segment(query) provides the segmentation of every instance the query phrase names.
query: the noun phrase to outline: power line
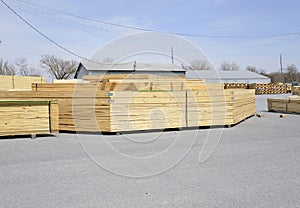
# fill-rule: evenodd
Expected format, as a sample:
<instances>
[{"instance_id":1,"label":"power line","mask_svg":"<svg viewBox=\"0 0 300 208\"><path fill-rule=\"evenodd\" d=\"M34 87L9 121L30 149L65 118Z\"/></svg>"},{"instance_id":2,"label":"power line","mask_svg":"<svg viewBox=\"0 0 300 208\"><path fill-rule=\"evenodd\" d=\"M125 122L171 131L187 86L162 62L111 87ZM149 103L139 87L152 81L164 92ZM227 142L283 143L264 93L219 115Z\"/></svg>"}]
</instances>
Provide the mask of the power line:
<instances>
[{"instance_id":1,"label":"power line","mask_svg":"<svg viewBox=\"0 0 300 208\"><path fill-rule=\"evenodd\" d=\"M53 44L65 51L81 59L89 61L95 63L102 64L102 63L92 60L82 56L67 48L58 43L36 28L35 26L30 23L24 18L20 15L12 8L3 0L0 0L8 9L20 19L27 25L43 37L49 41Z\"/></svg>"},{"instance_id":2,"label":"power line","mask_svg":"<svg viewBox=\"0 0 300 208\"><path fill-rule=\"evenodd\" d=\"M122 33L110 30L109 29L94 25L86 24L77 20L80 18L73 19L75 18L69 18L73 16L71 16L66 14L60 13L58 11L49 9L35 4L23 1L21 1L11 0L15 2L14 3L19 5L20 6L25 7L29 9L33 10L33 12L37 12L54 17L54 18L59 19L65 21L69 23L75 23L80 25L81 26L91 28L95 28L108 33L114 33L120 35L124 35L124 33ZM33 13L33 14L39 16L35 13Z\"/></svg>"},{"instance_id":3,"label":"power line","mask_svg":"<svg viewBox=\"0 0 300 208\"><path fill-rule=\"evenodd\" d=\"M196 37L205 38L226 39L237 39L258 38L262 38L281 37L285 37L289 36L300 35L300 32L283 33L266 35L243 35L239 36L233 35L234 36L213 35L208 35L192 34L188 33L170 32L166 32L158 30L139 27L131 26L120 24L110 22L102 20L85 17L53 9L48 8L37 4L32 3L22 0L15 0L13 1L18 1L23 3L24 4L30 5L34 7L37 7L51 11L69 16L84 20L95 22L102 24L113 26L121 28L137 30L147 32L154 32L167 33L180 36Z\"/></svg>"}]
</instances>

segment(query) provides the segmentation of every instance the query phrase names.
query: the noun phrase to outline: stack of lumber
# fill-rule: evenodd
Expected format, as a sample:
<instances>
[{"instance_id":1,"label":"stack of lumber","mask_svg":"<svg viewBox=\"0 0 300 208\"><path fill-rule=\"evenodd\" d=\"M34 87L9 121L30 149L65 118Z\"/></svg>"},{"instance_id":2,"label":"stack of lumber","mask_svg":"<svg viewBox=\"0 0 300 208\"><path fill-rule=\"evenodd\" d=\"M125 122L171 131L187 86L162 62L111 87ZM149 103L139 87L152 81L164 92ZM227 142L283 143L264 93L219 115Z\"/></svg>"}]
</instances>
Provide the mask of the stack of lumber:
<instances>
[{"instance_id":1,"label":"stack of lumber","mask_svg":"<svg viewBox=\"0 0 300 208\"><path fill-rule=\"evenodd\" d=\"M186 95L185 91L175 91L171 92L167 91L139 91L133 92L118 91L114 92L111 92L109 101L110 105L110 131L114 132L119 131L145 130L156 129L179 128L186 127Z\"/></svg>"},{"instance_id":2,"label":"stack of lumber","mask_svg":"<svg viewBox=\"0 0 300 208\"><path fill-rule=\"evenodd\" d=\"M292 89L292 93L293 95L297 95L300 96L300 86L293 86Z\"/></svg>"},{"instance_id":3,"label":"stack of lumber","mask_svg":"<svg viewBox=\"0 0 300 208\"><path fill-rule=\"evenodd\" d=\"M65 91L61 91L61 88L52 87L46 91L0 91L0 99L23 100L35 100L40 101L57 100L59 108L59 130L71 131L109 131L106 129L101 129L99 130L100 126L96 128L91 125L96 122L92 117L96 111L97 118L101 118L104 117L109 109L108 97L106 92L98 91L95 95L92 88L88 89L91 91L81 91L77 89L78 91L73 90ZM74 119L82 121L81 123L77 124L78 129L75 128ZM102 121L104 122L103 125L106 126L105 121L104 123L105 117L104 120L99 120L99 122L102 126ZM77 119L78 116L81 119Z\"/></svg>"},{"instance_id":4,"label":"stack of lumber","mask_svg":"<svg viewBox=\"0 0 300 208\"><path fill-rule=\"evenodd\" d=\"M47 84L33 84L33 89L39 98L47 96L55 96L60 106L60 129L74 131L99 131L106 132L117 131L142 130L157 128L176 128L185 127L185 123L181 123L185 118L185 110L186 94L185 90L199 88L204 83L198 80L196 81L188 80L187 82L169 81L166 82L161 80L151 81L108 80L97 84L75 84L69 83ZM65 97L56 97L63 92ZM92 115L96 116L87 118L87 115ZM218 84L221 90L222 85ZM140 125L135 125L136 122Z\"/></svg>"},{"instance_id":5,"label":"stack of lumber","mask_svg":"<svg viewBox=\"0 0 300 208\"><path fill-rule=\"evenodd\" d=\"M247 89L249 88L249 84L243 83L224 83L224 89Z\"/></svg>"},{"instance_id":6,"label":"stack of lumber","mask_svg":"<svg viewBox=\"0 0 300 208\"><path fill-rule=\"evenodd\" d=\"M229 101L227 105L232 106L232 111L229 112L232 114L232 119L231 124L236 124L253 115L255 115L256 111L256 103L255 90L254 90L248 89L250 90L231 90L227 92L231 95L231 101Z\"/></svg>"},{"instance_id":7,"label":"stack of lumber","mask_svg":"<svg viewBox=\"0 0 300 208\"><path fill-rule=\"evenodd\" d=\"M254 90L227 89L223 90L220 87L219 89L214 86L212 87L214 88L206 87L206 90L196 91L192 91L188 93L187 108L187 127L196 126L211 126L226 125L228 126L236 124L245 119L255 114L256 110L256 100Z\"/></svg>"},{"instance_id":8,"label":"stack of lumber","mask_svg":"<svg viewBox=\"0 0 300 208\"><path fill-rule=\"evenodd\" d=\"M45 83L45 78L43 77L22 76L21 76L0 76L0 89L1 91L12 90L31 90L31 87L32 83Z\"/></svg>"},{"instance_id":9,"label":"stack of lumber","mask_svg":"<svg viewBox=\"0 0 300 208\"><path fill-rule=\"evenodd\" d=\"M289 113L300 113L300 96L289 96L291 97L283 98L269 98L268 101L268 111L284 112Z\"/></svg>"},{"instance_id":10,"label":"stack of lumber","mask_svg":"<svg viewBox=\"0 0 300 208\"><path fill-rule=\"evenodd\" d=\"M207 126L226 125L231 121L227 120L226 113L228 109L226 100L227 98L225 94L226 90L224 90L222 84L203 84L202 87L197 90L191 90L187 92L187 101L186 99L187 107L187 127L198 126Z\"/></svg>"},{"instance_id":11,"label":"stack of lumber","mask_svg":"<svg viewBox=\"0 0 300 208\"><path fill-rule=\"evenodd\" d=\"M59 122L58 117L58 106L57 102L53 101L21 100L0 100L0 136L28 135L37 134L44 134L57 133L59 129L58 126Z\"/></svg>"},{"instance_id":12,"label":"stack of lumber","mask_svg":"<svg viewBox=\"0 0 300 208\"><path fill-rule=\"evenodd\" d=\"M11 99L28 99L45 100L54 99L58 101L59 109L59 129L70 131L111 132L157 129L175 128L201 126L232 125L237 123L246 118L255 114L255 97L254 90L238 89L224 89L224 85L220 83L216 84L207 84L200 80L187 80L180 78L174 78L160 77L156 79L150 76L146 79L136 78L141 75L135 76L135 79L120 79L115 76L109 75L91 83L70 83L32 84L32 92L0 92L0 98L5 97Z\"/></svg>"},{"instance_id":13,"label":"stack of lumber","mask_svg":"<svg viewBox=\"0 0 300 208\"><path fill-rule=\"evenodd\" d=\"M13 76L1 76L0 74L0 90L6 90L13 89L14 87Z\"/></svg>"},{"instance_id":14,"label":"stack of lumber","mask_svg":"<svg viewBox=\"0 0 300 208\"><path fill-rule=\"evenodd\" d=\"M287 88L285 84L281 83L268 83L266 84L250 84L249 87L251 89L256 89L256 94L260 95L263 94L283 94L287 93Z\"/></svg>"}]
</instances>

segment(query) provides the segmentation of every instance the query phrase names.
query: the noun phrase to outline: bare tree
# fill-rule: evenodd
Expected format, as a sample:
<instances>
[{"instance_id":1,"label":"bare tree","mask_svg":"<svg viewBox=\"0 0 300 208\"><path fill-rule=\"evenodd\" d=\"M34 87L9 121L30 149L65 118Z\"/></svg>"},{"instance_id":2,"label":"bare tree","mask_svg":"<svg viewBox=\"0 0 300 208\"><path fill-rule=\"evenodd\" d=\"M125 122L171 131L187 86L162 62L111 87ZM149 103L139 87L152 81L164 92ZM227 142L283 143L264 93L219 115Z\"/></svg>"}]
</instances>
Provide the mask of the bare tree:
<instances>
[{"instance_id":1,"label":"bare tree","mask_svg":"<svg viewBox=\"0 0 300 208\"><path fill-rule=\"evenodd\" d=\"M223 62L221 65L220 69L224 71L235 71L239 70L240 67L234 62L230 63L226 62Z\"/></svg>"},{"instance_id":2,"label":"bare tree","mask_svg":"<svg viewBox=\"0 0 300 208\"><path fill-rule=\"evenodd\" d=\"M33 67L28 67L28 63L26 58L22 57L16 60L15 64L18 68L18 73L22 76L42 76L42 75L41 71Z\"/></svg>"},{"instance_id":3,"label":"bare tree","mask_svg":"<svg viewBox=\"0 0 300 208\"><path fill-rule=\"evenodd\" d=\"M22 57L20 58L18 58L15 63L15 64L18 68L18 71L21 76L29 76L28 65L26 58Z\"/></svg>"},{"instance_id":4,"label":"bare tree","mask_svg":"<svg viewBox=\"0 0 300 208\"><path fill-rule=\"evenodd\" d=\"M259 72L255 66L247 66L246 69L247 71L256 72L254 73L259 73Z\"/></svg>"},{"instance_id":5,"label":"bare tree","mask_svg":"<svg viewBox=\"0 0 300 208\"><path fill-rule=\"evenodd\" d=\"M287 65L286 72L287 82L293 82L297 81L298 70L296 66L294 65L289 65L288 67Z\"/></svg>"},{"instance_id":6,"label":"bare tree","mask_svg":"<svg viewBox=\"0 0 300 208\"><path fill-rule=\"evenodd\" d=\"M42 55L41 59L40 60L41 67L47 69L48 73L52 76L57 79L70 79L75 73L78 65L76 61L64 61L63 59L57 58L53 55Z\"/></svg>"},{"instance_id":7,"label":"bare tree","mask_svg":"<svg viewBox=\"0 0 300 208\"><path fill-rule=\"evenodd\" d=\"M7 62L6 60L4 63L3 59L0 59L0 75L15 75L16 73L15 67Z\"/></svg>"},{"instance_id":8,"label":"bare tree","mask_svg":"<svg viewBox=\"0 0 300 208\"><path fill-rule=\"evenodd\" d=\"M193 70L212 70L213 68L213 66L209 63L206 61L204 61L196 59L192 61L191 60L189 67L188 65L188 69Z\"/></svg>"},{"instance_id":9,"label":"bare tree","mask_svg":"<svg viewBox=\"0 0 300 208\"><path fill-rule=\"evenodd\" d=\"M189 66L187 64L183 63L181 63L181 68L187 70L189 69Z\"/></svg>"},{"instance_id":10,"label":"bare tree","mask_svg":"<svg viewBox=\"0 0 300 208\"><path fill-rule=\"evenodd\" d=\"M269 78L269 74L263 69L260 69L258 73L264 76L268 76Z\"/></svg>"},{"instance_id":11,"label":"bare tree","mask_svg":"<svg viewBox=\"0 0 300 208\"><path fill-rule=\"evenodd\" d=\"M40 71L40 70L33 67L29 67L29 76L44 76L43 72Z\"/></svg>"}]
</instances>

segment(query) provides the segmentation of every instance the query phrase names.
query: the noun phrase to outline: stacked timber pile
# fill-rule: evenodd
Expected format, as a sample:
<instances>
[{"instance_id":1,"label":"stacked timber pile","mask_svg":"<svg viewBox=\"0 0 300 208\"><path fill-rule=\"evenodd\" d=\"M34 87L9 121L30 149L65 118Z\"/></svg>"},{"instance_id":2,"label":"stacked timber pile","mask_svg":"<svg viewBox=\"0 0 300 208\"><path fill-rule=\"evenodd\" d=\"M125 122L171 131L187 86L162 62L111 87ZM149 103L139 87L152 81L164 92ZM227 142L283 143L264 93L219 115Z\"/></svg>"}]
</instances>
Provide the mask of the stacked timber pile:
<instances>
[{"instance_id":1,"label":"stacked timber pile","mask_svg":"<svg viewBox=\"0 0 300 208\"><path fill-rule=\"evenodd\" d=\"M95 96L92 92L93 88L86 88L91 91L86 91L78 92L74 94L74 90L75 86L71 83L70 86L63 85L64 88L61 88L62 84L47 84L50 88L43 91L0 91L0 99L21 100L31 100L40 101L57 100L59 108L59 130L76 131L74 123L74 119L75 115L73 108L77 110L74 111L81 111L77 113L82 113L82 119L86 122L88 129L78 129L78 131L92 131L88 125L88 120L91 120L90 115L94 115L94 110L100 108L100 109L109 107L108 101L108 97L105 92L98 92ZM103 116L102 111L100 111L97 117ZM94 99L100 102L106 102L104 103L94 103ZM74 87L71 90L71 85ZM53 85L56 86L58 87L53 87ZM35 86L37 84L32 84Z\"/></svg>"},{"instance_id":2,"label":"stacked timber pile","mask_svg":"<svg viewBox=\"0 0 300 208\"><path fill-rule=\"evenodd\" d=\"M45 83L45 77L41 77L23 76L0 76L0 89L1 91L14 90L31 90L31 87L32 83Z\"/></svg>"},{"instance_id":3,"label":"stacked timber pile","mask_svg":"<svg viewBox=\"0 0 300 208\"><path fill-rule=\"evenodd\" d=\"M4 97L12 99L30 99L45 100L54 99L58 101L59 109L59 129L70 131L113 132L156 129L176 128L200 126L233 125L255 114L255 97L254 90L236 89L224 89L223 84L207 84L200 80L187 80L177 77L156 77L145 75L127 75L109 75L98 77L85 77L85 79L92 83L66 83L32 84L32 92L0 92L0 98Z\"/></svg>"},{"instance_id":4,"label":"stacked timber pile","mask_svg":"<svg viewBox=\"0 0 300 208\"><path fill-rule=\"evenodd\" d=\"M17 100L0 100L0 136L28 135L39 134L44 134L57 133L59 129L58 127L59 123L58 116L58 106L57 102L53 101L35 101L29 100L25 101Z\"/></svg>"},{"instance_id":5,"label":"stacked timber pile","mask_svg":"<svg viewBox=\"0 0 300 208\"><path fill-rule=\"evenodd\" d=\"M289 96L291 97L283 98L269 98L268 101L268 111L284 112L289 113L300 113L300 96Z\"/></svg>"},{"instance_id":6,"label":"stacked timber pile","mask_svg":"<svg viewBox=\"0 0 300 208\"><path fill-rule=\"evenodd\" d=\"M292 89L292 93L293 95L297 95L300 96L300 86L293 86Z\"/></svg>"},{"instance_id":7,"label":"stacked timber pile","mask_svg":"<svg viewBox=\"0 0 300 208\"><path fill-rule=\"evenodd\" d=\"M266 84L250 84L249 87L251 89L256 89L256 94L260 95L263 94L283 94L287 93L287 88L285 84L281 83L268 83Z\"/></svg>"},{"instance_id":8,"label":"stacked timber pile","mask_svg":"<svg viewBox=\"0 0 300 208\"><path fill-rule=\"evenodd\" d=\"M234 90L236 91L230 90L232 91L226 92L231 94L231 102L230 100L227 105L232 106L232 111L230 111L232 114L232 124L235 124L240 122L256 113L256 102L255 91L250 89L251 90Z\"/></svg>"},{"instance_id":9,"label":"stacked timber pile","mask_svg":"<svg viewBox=\"0 0 300 208\"><path fill-rule=\"evenodd\" d=\"M110 92L110 96L109 100L110 106L110 131L114 132L119 131L145 130L156 129L179 128L186 127L186 102L185 104L186 95L185 91L147 91L143 90L141 91L132 91L128 92L124 91L118 91Z\"/></svg>"},{"instance_id":10,"label":"stacked timber pile","mask_svg":"<svg viewBox=\"0 0 300 208\"><path fill-rule=\"evenodd\" d=\"M224 83L224 89L249 89L249 84L243 83Z\"/></svg>"}]
</instances>

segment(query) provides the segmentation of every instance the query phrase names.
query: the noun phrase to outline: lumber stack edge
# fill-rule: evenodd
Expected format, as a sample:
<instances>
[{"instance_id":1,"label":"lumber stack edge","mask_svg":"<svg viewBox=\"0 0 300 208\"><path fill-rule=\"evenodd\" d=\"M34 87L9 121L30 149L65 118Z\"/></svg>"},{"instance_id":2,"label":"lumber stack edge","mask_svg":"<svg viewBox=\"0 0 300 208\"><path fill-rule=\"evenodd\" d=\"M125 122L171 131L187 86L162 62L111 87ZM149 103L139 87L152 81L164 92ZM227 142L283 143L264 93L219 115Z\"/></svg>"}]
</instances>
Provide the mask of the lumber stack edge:
<instances>
[{"instance_id":1,"label":"lumber stack edge","mask_svg":"<svg viewBox=\"0 0 300 208\"><path fill-rule=\"evenodd\" d=\"M268 98L267 103L268 101L268 111L272 112L276 112L293 113L300 113L300 96L289 96L291 97L283 98Z\"/></svg>"},{"instance_id":2,"label":"lumber stack edge","mask_svg":"<svg viewBox=\"0 0 300 208\"><path fill-rule=\"evenodd\" d=\"M7 100L0 99L0 136L8 136L25 135L48 134L52 134L59 132L58 101L36 100Z\"/></svg>"}]
</instances>

